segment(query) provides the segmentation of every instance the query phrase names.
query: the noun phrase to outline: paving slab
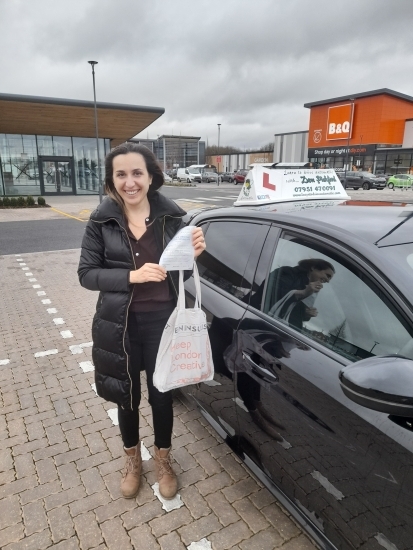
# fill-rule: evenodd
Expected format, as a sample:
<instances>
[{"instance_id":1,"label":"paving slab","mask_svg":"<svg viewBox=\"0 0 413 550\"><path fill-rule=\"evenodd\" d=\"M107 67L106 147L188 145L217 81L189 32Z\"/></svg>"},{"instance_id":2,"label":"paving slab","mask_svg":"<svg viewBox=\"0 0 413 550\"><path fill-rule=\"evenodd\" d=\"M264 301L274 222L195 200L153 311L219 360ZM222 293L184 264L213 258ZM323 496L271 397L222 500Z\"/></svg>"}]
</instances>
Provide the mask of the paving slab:
<instances>
[{"instance_id":1,"label":"paving slab","mask_svg":"<svg viewBox=\"0 0 413 550\"><path fill-rule=\"evenodd\" d=\"M76 273L80 249L58 251L0 256L0 271L2 275L2 305L0 309L0 483L0 547L6 550L21 548L48 548L54 545L70 548L189 548L282 548L287 542L292 550L297 540L297 548L316 548L279 506L267 490L245 468L218 435L213 435L205 428L206 422L196 409L175 395L174 401L175 426L173 441L181 498L179 507L166 511L152 488L156 481L152 456L143 463L142 487L136 499L126 500L120 495L119 484L124 461L116 415L108 414L115 406L98 397L93 389L94 375L91 353L91 322L98 294L83 289L79 284ZM153 457L153 440L151 412L145 390L140 410L143 443ZM270 506L277 507L274 516L282 515L278 525L267 520ZM35 279L44 294L40 295L30 279ZM28 267L33 276L27 277L20 263ZM73 205L58 205L73 213ZM248 485L248 491L239 491L239 485Z\"/></svg>"}]
</instances>

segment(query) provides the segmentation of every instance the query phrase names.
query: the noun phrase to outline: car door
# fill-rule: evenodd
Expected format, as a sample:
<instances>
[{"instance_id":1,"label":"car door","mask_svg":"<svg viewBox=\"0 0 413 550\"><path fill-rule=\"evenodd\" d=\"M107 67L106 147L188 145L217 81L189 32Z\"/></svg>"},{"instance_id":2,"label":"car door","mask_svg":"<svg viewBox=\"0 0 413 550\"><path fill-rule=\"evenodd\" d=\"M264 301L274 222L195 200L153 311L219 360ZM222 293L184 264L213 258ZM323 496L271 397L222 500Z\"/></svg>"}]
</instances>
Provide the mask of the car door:
<instances>
[{"instance_id":1,"label":"car door","mask_svg":"<svg viewBox=\"0 0 413 550\"><path fill-rule=\"evenodd\" d=\"M202 308L206 313L215 372L213 380L196 386L187 387L186 393L197 402L203 413L223 437L227 435L233 436L237 433L233 373L225 364L224 356L231 347L238 324L243 316L250 297L253 278L263 243L270 226L249 220L218 219L202 224L205 233L206 249L199 257L197 263L201 280ZM185 284L188 307L193 307L195 292L194 282L192 276Z\"/></svg>"},{"instance_id":2,"label":"car door","mask_svg":"<svg viewBox=\"0 0 413 550\"><path fill-rule=\"evenodd\" d=\"M338 549L397 550L412 548L413 520L413 423L408 419L391 417L356 404L345 396L340 388L339 377L340 370L358 360L377 355L400 354L413 359L413 350L411 329L380 282L363 262L333 242L306 234L272 228L264 246L253 287L255 291L238 328L238 352L235 361L236 403L243 449L249 459L261 468L307 519L321 538L325 535ZM325 279L320 290L306 298L306 303L294 299L295 287L308 288L308 261L320 260L332 266L333 276L329 282Z\"/></svg>"}]
</instances>

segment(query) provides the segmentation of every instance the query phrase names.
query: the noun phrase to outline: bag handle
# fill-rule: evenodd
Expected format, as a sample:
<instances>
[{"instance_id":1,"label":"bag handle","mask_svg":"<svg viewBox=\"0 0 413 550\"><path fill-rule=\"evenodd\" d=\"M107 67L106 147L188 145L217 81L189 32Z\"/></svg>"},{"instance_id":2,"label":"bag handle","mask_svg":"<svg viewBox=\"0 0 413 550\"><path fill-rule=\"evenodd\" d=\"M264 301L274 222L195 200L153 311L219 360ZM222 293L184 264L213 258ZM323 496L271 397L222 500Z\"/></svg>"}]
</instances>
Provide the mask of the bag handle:
<instances>
[{"instance_id":1,"label":"bag handle","mask_svg":"<svg viewBox=\"0 0 413 550\"><path fill-rule=\"evenodd\" d=\"M199 274L196 262L194 262L193 267L193 274L196 292L194 308L201 308L201 286L200 281ZM180 309L185 309L185 294L183 276L183 272L181 269L179 272L179 285L178 308Z\"/></svg>"}]
</instances>

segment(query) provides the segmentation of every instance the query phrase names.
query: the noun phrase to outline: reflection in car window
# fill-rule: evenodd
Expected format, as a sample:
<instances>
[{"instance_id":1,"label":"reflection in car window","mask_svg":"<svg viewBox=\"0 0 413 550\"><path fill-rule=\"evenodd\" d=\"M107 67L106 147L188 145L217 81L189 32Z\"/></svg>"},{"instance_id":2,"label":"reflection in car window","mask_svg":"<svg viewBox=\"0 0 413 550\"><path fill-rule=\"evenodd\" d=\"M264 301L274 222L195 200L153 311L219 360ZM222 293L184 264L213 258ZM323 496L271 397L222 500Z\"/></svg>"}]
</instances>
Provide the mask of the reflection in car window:
<instances>
[{"instance_id":1,"label":"reflection in car window","mask_svg":"<svg viewBox=\"0 0 413 550\"><path fill-rule=\"evenodd\" d=\"M199 271L201 277L242 300L249 292L251 288L251 281L245 281L243 277L247 262L260 228L258 224L239 222L212 222L209 226L205 237L206 243L206 249L199 257L197 262Z\"/></svg>"},{"instance_id":2,"label":"reflection in car window","mask_svg":"<svg viewBox=\"0 0 413 550\"><path fill-rule=\"evenodd\" d=\"M286 323L327 347L353 361L376 355L399 354L413 359L413 338L383 295L366 276L339 258L330 256L327 250L320 246L293 236L284 235L278 244L271 268L264 303L264 312Z\"/></svg>"}]
</instances>

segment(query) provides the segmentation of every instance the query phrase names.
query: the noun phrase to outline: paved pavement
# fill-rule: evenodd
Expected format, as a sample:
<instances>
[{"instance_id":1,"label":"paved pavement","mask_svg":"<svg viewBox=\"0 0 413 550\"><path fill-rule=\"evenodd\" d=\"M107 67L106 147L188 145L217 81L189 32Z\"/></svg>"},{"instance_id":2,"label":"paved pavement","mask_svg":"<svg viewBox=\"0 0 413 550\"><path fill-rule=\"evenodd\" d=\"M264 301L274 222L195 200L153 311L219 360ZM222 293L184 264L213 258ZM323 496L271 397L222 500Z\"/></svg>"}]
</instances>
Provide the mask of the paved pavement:
<instances>
[{"instance_id":1,"label":"paved pavement","mask_svg":"<svg viewBox=\"0 0 413 550\"><path fill-rule=\"evenodd\" d=\"M175 397L173 451L180 488L175 510L166 511L152 489L154 478L152 420L146 392L141 407L142 441L149 453L143 464L142 486L136 499L128 500L121 497L119 486L124 459L114 405L99 398L93 389L93 366L91 362L90 331L97 295L80 287L76 275L79 253L79 249L0 256L0 271L2 275L2 304L0 316L0 547L4 550L38 550L51 547L61 550L92 549L196 550L201 548L245 550L268 550L274 548L289 550L308 550L316 548L260 482L256 480L192 406ZM97 204L97 197L51 198L47 200L55 209L80 219ZM26 219L42 215L39 210L26 210ZM44 209L52 216L68 217L50 209Z\"/></svg>"}]
</instances>

